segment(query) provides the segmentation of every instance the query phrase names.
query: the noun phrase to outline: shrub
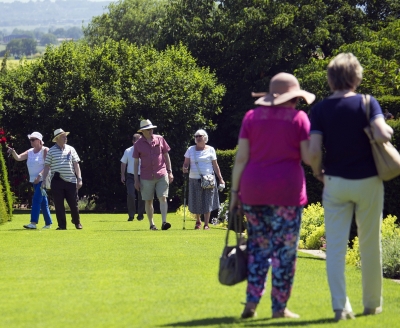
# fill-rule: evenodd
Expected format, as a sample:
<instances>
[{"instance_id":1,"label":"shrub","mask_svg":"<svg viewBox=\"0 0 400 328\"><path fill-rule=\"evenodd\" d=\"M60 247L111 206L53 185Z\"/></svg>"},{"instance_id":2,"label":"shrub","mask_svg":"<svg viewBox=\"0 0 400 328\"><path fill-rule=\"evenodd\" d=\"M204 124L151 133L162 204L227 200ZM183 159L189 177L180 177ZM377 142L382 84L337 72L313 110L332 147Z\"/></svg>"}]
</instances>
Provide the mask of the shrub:
<instances>
[{"instance_id":1,"label":"shrub","mask_svg":"<svg viewBox=\"0 0 400 328\"><path fill-rule=\"evenodd\" d=\"M400 229L395 223L397 217L390 215L382 221L382 254L383 276L387 278L396 278L400 277ZM359 269L361 266L361 258L359 248L359 242L358 237L355 237L353 241L353 248L348 247L346 255L346 263L352 265L357 266Z\"/></svg>"},{"instance_id":2,"label":"shrub","mask_svg":"<svg viewBox=\"0 0 400 328\"><path fill-rule=\"evenodd\" d=\"M300 232L300 237L299 248L304 248L304 247L308 248L307 245L307 238L312 235L315 230L320 227L324 225L324 209L318 201L316 204L311 204L306 207L303 212L301 229ZM319 244L316 249L321 248ZM311 246L311 239L309 243ZM320 237L322 237L323 233Z\"/></svg>"},{"instance_id":3,"label":"shrub","mask_svg":"<svg viewBox=\"0 0 400 328\"><path fill-rule=\"evenodd\" d=\"M0 196L1 200L0 207L4 207L3 208L0 213L1 217L0 218L0 224L11 220L12 216L13 206L13 196L11 191L9 182L8 177L8 173L5 160L3 154L3 147L0 141L0 187L1 185ZM0 139L5 142L5 137L3 137L4 131L0 128Z\"/></svg>"},{"instance_id":4,"label":"shrub","mask_svg":"<svg viewBox=\"0 0 400 328\"><path fill-rule=\"evenodd\" d=\"M320 249L326 244L325 237L325 225L323 224L315 229L306 239L305 245L307 250L308 249Z\"/></svg>"},{"instance_id":5,"label":"shrub","mask_svg":"<svg viewBox=\"0 0 400 328\"><path fill-rule=\"evenodd\" d=\"M400 234L395 234L392 236L386 238L382 240L382 258L383 274L385 278L400 279Z\"/></svg>"},{"instance_id":6,"label":"shrub","mask_svg":"<svg viewBox=\"0 0 400 328\"><path fill-rule=\"evenodd\" d=\"M187 204L185 209L184 205L182 205L177 209L176 214L176 215L184 217L184 215L188 218L195 220L196 218L195 214L191 213L189 210Z\"/></svg>"}]
</instances>

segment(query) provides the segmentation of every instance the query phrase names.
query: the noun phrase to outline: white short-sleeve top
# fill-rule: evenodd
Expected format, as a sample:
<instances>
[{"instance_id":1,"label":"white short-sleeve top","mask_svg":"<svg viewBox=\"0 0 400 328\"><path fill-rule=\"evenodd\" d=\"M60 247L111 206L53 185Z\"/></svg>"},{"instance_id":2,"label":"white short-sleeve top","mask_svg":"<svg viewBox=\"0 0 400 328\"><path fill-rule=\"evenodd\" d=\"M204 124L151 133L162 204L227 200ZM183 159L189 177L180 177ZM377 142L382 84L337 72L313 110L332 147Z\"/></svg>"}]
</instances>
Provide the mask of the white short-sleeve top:
<instances>
[{"instance_id":1,"label":"white short-sleeve top","mask_svg":"<svg viewBox=\"0 0 400 328\"><path fill-rule=\"evenodd\" d=\"M198 169L199 168L202 175L212 174L213 170L212 161L217 159L215 149L212 147L207 145L204 150L196 151L196 146L192 146L188 148L185 154L185 158L190 158L190 169L189 178L196 179L200 179L200 175ZM197 160L198 165L195 164Z\"/></svg>"}]
</instances>

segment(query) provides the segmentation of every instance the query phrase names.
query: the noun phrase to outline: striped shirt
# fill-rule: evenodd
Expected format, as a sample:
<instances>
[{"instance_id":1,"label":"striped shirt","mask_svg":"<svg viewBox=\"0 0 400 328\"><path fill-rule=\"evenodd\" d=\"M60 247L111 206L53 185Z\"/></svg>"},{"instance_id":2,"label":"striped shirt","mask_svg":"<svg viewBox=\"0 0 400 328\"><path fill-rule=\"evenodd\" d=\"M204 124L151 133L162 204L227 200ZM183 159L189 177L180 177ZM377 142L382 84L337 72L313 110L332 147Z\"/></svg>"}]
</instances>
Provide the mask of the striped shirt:
<instances>
[{"instance_id":1,"label":"striped shirt","mask_svg":"<svg viewBox=\"0 0 400 328\"><path fill-rule=\"evenodd\" d=\"M74 164L80 161L80 159L76 151L73 147L65 144L63 151L56 143L54 146L50 148L47 154L45 161L45 165L49 165L51 169L52 173L51 178L53 178L55 172L59 172L62 179L67 182L76 183L77 181L75 173Z\"/></svg>"}]
</instances>

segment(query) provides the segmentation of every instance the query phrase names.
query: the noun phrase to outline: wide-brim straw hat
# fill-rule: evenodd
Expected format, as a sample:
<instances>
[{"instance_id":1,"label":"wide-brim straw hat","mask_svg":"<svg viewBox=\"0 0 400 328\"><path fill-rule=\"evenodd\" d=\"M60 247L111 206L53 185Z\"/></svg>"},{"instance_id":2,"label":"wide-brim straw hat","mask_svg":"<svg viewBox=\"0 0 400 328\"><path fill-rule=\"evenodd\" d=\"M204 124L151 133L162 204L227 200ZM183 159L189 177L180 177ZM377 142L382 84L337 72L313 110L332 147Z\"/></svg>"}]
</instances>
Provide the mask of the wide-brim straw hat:
<instances>
[{"instance_id":1,"label":"wide-brim straw hat","mask_svg":"<svg viewBox=\"0 0 400 328\"><path fill-rule=\"evenodd\" d=\"M144 130L150 129L157 128L157 126L154 126L151 122L150 120L142 120L140 123L140 130L139 128L138 132L142 132Z\"/></svg>"},{"instance_id":2,"label":"wide-brim straw hat","mask_svg":"<svg viewBox=\"0 0 400 328\"><path fill-rule=\"evenodd\" d=\"M65 132L63 129L59 128L61 129L56 129L54 132L54 136L52 140L54 142L56 142L57 137L61 135L62 134L70 135L68 134L71 132Z\"/></svg>"},{"instance_id":3,"label":"wide-brim straw hat","mask_svg":"<svg viewBox=\"0 0 400 328\"><path fill-rule=\"evenodd\" d=\"M253 97L261 97L254 102L258 105L269 106L274 106L282 104L294 98L300 97L304 99L310 105L315 99L315 95L309 92L300 89L300 85L296 77L291 74L287 73L279 73L271 79L268 93L252 93Z\"/></svg>"}]
</instances>

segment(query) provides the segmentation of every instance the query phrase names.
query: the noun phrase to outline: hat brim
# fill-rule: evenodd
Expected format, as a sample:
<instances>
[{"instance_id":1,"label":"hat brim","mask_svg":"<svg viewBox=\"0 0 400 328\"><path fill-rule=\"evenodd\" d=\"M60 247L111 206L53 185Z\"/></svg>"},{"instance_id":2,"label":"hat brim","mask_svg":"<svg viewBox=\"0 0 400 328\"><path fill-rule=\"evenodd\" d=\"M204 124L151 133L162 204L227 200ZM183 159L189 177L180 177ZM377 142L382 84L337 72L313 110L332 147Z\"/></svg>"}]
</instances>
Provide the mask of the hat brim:
<instances>
[{"instance_id":1,"label":"hat brim","mask_svg":"<svg viewBox=\"0 0 400 328\"><path fill-rule=\"evenodd\" d=\"M59 136L63 134L68 135L71 133L69 132L62 132L60 133L53 138L52 141L52 142L56 142L56 140Z\"/></svg>"},{"instance_id":2,"label":"hat brim","mask_svg":"<svg viewBox=\"0 0 400 328\"><path fill-rule=\"evenodd\" d=\"M142 132L143 130L154 129L152 128L157 128L157 126L151 125L152 126L147 126L138 130L137 132Z\"/></svg>"},{"instance_id":3,"label":"hat brim","mask_svg":"<svg viewBox=\"0 0 400 328\"><path fill-rule=\"evenodd\" d=\"M274 106L282 104L294 98L300 97L304 99L308 104L310 104L315 100L316 96L313 94L304 90L295 90L291 91L275 97L275 96L271 94L267 94L267 95L256 100L255 103L257 105L270 106Z\"/></svg>"}]
</instances>

